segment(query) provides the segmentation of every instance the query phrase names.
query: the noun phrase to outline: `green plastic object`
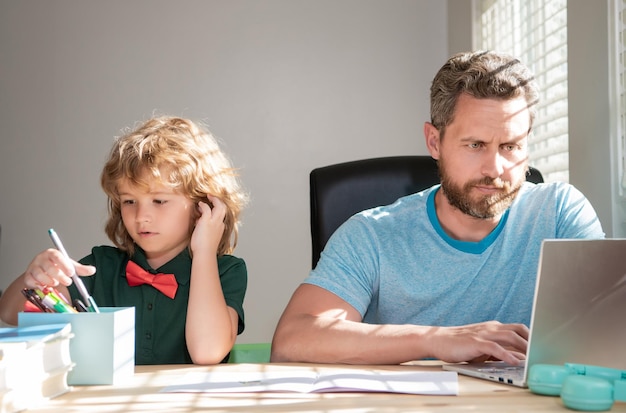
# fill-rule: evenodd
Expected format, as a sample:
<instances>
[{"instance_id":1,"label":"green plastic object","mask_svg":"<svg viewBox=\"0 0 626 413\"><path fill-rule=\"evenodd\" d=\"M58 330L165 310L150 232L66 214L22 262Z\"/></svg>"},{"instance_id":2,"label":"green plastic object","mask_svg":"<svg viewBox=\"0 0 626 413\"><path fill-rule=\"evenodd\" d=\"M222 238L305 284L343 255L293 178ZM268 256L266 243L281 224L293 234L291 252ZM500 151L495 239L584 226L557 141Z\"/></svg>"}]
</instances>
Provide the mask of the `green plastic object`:
<instances>
[{"instance_id":1,"label":"green plastic object","mask_svg":"<svg viewBox=\"0 0 626 413\"><path fill-rule=\"evenodd\" d=\"M239 343L234 345L230 353L228 363L270 363L271 343Z\"/></svg>"}]
</instances>

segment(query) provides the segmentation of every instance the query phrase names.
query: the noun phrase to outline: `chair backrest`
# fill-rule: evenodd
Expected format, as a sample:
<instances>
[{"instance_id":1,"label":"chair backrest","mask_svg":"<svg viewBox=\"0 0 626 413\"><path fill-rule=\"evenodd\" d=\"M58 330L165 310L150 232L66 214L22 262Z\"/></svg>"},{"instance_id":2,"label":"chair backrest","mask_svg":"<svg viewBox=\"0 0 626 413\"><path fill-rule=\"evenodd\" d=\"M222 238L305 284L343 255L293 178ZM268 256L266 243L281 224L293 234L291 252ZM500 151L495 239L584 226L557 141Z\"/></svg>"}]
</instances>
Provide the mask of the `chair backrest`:
<instances>
[{"instance_id":1,"label":"chair backrest","mask_svg":"<svg viewBox=\"0 0 626 413\"><path fill-rule=\"evenodd\" d=\"M371 208L392 203L400 197L426 189L440 182L439 181L437 162L429 156L394 156L359 160L331 165L314 169L310 174L310 219L312 246L312 268L316 265L322 250L332 234L343 222L356 213ZM543 183L543 177L537 169L531 167L527 180L536 183Z\"/></svg>"}]
</instances>

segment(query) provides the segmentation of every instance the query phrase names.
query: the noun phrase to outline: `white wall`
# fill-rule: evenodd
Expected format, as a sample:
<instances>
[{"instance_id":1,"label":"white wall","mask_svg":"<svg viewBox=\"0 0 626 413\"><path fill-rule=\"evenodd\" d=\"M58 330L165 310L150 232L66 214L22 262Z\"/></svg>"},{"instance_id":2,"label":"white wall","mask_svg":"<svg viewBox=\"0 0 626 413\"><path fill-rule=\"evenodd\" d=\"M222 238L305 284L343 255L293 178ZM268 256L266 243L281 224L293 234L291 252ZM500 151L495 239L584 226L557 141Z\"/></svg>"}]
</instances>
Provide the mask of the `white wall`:
<instances>
[{"instance_id":1,"label":"white wall","mask_svg":"<svg viewBox=\"0 0 626 413\"><path fill-rule=\"evenodd\" d=\"M365 157L425 153L421 131L423 121L428 119L428 91L432 76L448 56L446 3L438 0L229 0L129 1L33 0L26 2L0 0L0 223L3 232L0 247L0 289L22 272L36 253L51 246L45 230L54 226L72 256L79 258L88 253L91 246L110 242L104 237L105 198L99 186L99 173L113 139L123 129L155 113L179 115L206 121L238 167L253 201L245 214L237 255L248 261L249 289L245 304L247 328L240 342L269 341L277 320L292 292L310 268L308 173L313 167Z\"/></svg>"},{"instance_id":2,"label":"white wall","mask_svg":"<svg viewBox=\"0 0 626 413\"><path fill-rule=\"evenodd\" d=\"M625 237L623 219L619 213L620 206L616 194L619 186L617 177L617 170L614 164L618 161L612 151L612 141L617 144L618 138L612 134L612 119L619 120L618 108L610 106L609 55L609 4L610 0L588 2L588 0L568 0L567 6L568 32L568 82L569 154L570 182L583 192L594 207L608 237Z\"/></svg>"}]
</instances>

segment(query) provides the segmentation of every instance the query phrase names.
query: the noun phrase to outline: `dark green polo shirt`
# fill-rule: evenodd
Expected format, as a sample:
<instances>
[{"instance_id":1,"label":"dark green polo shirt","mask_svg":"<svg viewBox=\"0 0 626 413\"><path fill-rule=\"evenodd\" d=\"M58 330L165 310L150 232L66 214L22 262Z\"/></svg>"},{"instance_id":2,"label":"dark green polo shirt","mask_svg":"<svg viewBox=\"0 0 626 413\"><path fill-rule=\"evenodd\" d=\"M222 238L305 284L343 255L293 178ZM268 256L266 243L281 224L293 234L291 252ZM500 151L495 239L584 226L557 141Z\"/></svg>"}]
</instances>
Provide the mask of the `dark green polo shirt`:
<instances>
[{"instance_id":1,"label":"dark green polo shirt","mask_svg":"<svg viewBox=\"0 0 626 413\"><path fill-rule=\"evenodd\" d=\"M79 261L84 264L94 265L96 269L95 276L81 277L87 289L99 307L135 307L135 363L139 365L148 364L179 364L192 363L185 341L185 325L190 282L191 258L187 249L160 268L151 269L142 250L138 248L131 260L151 273L165 273L174 274L179 285L174 299L169 298L150 285L128 286L125 269L129 258L125 252L110 246L100 246L92 248L92 253ZM229 255L218 257L218 265L220 280L226 303L236 311L239 316L238 335L244 330L244 319L243 302L247 285L247 271L245 263L242 259ZM69 288L72 299L81 297L73 283Z\"/></svg>"}]
</instances>

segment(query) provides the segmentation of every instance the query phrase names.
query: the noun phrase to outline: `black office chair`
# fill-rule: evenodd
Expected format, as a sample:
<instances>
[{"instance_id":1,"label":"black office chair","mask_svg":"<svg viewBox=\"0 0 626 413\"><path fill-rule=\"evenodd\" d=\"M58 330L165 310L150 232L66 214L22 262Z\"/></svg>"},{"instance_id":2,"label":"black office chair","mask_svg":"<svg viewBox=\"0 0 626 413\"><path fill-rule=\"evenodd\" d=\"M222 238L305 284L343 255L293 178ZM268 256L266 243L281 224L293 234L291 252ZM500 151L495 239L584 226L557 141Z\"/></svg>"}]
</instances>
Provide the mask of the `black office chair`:
<instances>
[{"instance_id":1,"label":"black office chair","mask_svg":"<svg viewBox=\"0 0 626 413\"><path fill-rule=\"evenodd\" d=\"M359 160L331 165L314 169L310 174L310 219L312 246L312 267L314 268L326 243L334 231L353 214L374 207L392 203L400 197L426 189L439 182L437 162L429 156L394 156ZM527 180L536 183L543 183L543 177L537 169L531 167Z\"/></svg>"}]
</instances>

